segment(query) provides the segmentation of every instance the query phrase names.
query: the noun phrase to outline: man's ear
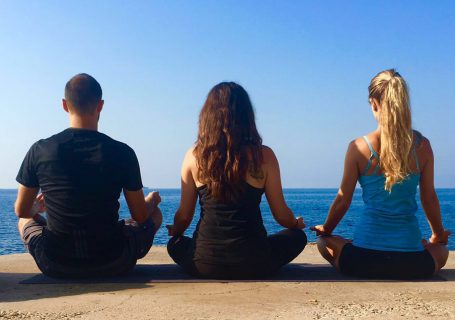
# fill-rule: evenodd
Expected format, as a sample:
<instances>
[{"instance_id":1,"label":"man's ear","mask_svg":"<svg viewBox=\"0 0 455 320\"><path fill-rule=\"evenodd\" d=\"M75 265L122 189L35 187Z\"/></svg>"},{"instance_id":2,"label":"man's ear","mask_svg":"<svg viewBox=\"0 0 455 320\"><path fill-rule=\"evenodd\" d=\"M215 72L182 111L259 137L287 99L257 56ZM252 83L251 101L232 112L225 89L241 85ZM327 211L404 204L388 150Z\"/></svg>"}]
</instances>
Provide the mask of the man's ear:
<instances>
[{"instance_id":1,"label":"man's ear","mask_svg":"<svg viewBox=\"0 0 455 320\"><path fill-rule=\"evenodd\" d=\"M68 102L64 99L62 99L62 105L65 112L69 113L69 109L67 103Z\"/></svg>"},{"instance_id":2,"label":"man's ear","mask_svg":"<svg viewBox=\"0 0 455 320\"><path fill-rule=\"evenodd\" d=\"M104 104L104 100L100 100L98 104L96 109L97 113L100 113L102 111Z\"/></svg>"}]
</instances>

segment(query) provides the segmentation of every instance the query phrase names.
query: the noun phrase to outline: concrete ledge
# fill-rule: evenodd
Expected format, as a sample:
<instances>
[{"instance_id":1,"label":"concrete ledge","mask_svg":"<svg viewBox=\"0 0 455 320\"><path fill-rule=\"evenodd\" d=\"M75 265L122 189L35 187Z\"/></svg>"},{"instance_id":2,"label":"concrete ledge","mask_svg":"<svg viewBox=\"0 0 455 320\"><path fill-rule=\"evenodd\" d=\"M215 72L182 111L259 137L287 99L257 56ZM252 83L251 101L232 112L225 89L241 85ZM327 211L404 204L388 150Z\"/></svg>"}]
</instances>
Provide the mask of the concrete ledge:
<instances>
[{"instance_id":1,"label":"concrete ledge","mask_svg":"<svg viewBox=\"0 0 455 320\"><path fill-rule=\"evenodd\" d=\"M136 272L126 279L71 282L67 281L47 281L37 276L38 271L31 256L26 254L0 256L0 319L231 319L332 319L337 318L352 319L356 318L373 319L429 319L436 316L445 319L455 319L455 259L452 251L448 263L438 276L424 281L368 281L344 277L336 273L319 255L314 245L309 245L294 262L276 277L259 281L219 281L190 279L171 261L163 247L153 247L149 255L141 260Z\"/></svg>"}]
</instances>

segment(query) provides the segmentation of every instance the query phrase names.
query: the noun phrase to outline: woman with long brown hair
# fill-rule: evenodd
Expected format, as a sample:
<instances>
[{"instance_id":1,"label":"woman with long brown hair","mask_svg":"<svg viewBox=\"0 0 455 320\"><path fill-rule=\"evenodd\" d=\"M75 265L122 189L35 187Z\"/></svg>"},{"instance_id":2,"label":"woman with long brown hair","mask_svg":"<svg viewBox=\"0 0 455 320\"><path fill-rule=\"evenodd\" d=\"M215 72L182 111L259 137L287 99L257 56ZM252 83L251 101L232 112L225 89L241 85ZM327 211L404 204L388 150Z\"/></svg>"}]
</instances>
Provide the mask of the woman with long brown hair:
<instances>
[{"instance_id":1,"label":"woman with long brown hair","mask_svg":"<svg viewBox=\"0 0 455 320\"><path fill-rule=\"evenodd\" d=\"M247 92L238 84L231 82L224 82L215 86L209 93L206 101L200 113L198 137L194 146L188 150L184 159L181 172L182 179L180 204L174 218L174 224L167 227L171 238L168 244L168 251L173 260L192 276L212 278L251 278L265 276L276 271L282 266L293 260L304 248L307 242L306 234L301 230L305 227L302 217L296 218L284 201L278 162L272 150L262 144L262 140L256 128L254 112ZM264 192L273 215L277 222L287 229L268 237L264 227L259 206ZM183 235L193 219L196 203L198 197L201 209L200 218L192 238Z\"/></svg>"},{"instance_id":2,"label":"woman with long brown hair","mask_svg":"<svg viewBox=\"0 0 455 320\"><path fill-rule=\"evenodd\" d=\"M378 123L376 130L350 143L345 160L344 173L340 188L327 216L325 223L311 228L318 234L318 248L323 257L341 272L351 275L365 277L406 278L416 278L429 276L440 270L446 263L448 256L447 244L450 231L444 229L441 218L439 203L434 187L434 160L430 142L418 132L412 129L411 114L408 91L406 83L399 73L392 69L378 73L371 81L369 88L369 100L373 114ZM338 236L332 236L333 231L349 208L357 181L361 184L365 208L360 220L356 222L353 242ZM428 242L423 240L415 214L417 210L416 194L419 185L421 202L433 235Z\"/></svg>"}]
</instances>

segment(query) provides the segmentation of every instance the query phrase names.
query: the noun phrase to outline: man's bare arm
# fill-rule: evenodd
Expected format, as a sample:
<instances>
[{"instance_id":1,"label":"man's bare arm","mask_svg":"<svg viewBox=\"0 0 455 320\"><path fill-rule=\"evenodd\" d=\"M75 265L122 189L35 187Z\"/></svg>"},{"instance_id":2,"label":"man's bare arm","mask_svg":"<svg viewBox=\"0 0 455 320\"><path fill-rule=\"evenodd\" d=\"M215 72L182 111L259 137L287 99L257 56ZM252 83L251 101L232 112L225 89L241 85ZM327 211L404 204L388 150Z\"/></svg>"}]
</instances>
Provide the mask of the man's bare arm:
<instances>
[{"instance_id":1,"label":"man's bare arm","mask_svg":"<svg viewBox=\"0 0 455 320\"><path fill-rule=\"evenodd\" d=\"M20 218L33 218L36 214L44 211L44 198L42 194L37 197L40 188L29 188L19 184L17 198L15 203L14 208L16 215Z\"/></svg>"}]
</instances>

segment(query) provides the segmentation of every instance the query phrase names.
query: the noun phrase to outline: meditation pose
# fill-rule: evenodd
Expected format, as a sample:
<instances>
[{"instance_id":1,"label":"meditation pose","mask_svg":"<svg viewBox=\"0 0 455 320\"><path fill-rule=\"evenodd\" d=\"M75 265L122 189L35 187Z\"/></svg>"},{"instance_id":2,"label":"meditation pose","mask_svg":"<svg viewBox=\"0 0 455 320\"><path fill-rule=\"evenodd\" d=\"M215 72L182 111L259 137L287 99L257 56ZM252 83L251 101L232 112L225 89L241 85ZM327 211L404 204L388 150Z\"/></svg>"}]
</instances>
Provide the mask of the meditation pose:
<instances>
[{"instance_id":1,"label":"meditation pose","mask_svg":"<svg viewBox=\"0 0 455 320\"><path fill-rule=\"evenodd\" d=\"M265 276L276 271L299 255L307 243L306 235L302 230L305 226L302 217L296 218L284 201L278 162L272 150L262 144L262 140L256 128L254 112L247 92L238 84L231 82L217 84L210 92L199 116L199 129L196 144L186 153L181 170L181 198L179 207L174 218L174 224L167 227L171 238L168 244L168 251L173 260L183 268L186 272L195 277L228 279L233 278L251 278ZM264 227L259 205L264 191L275 220L286 229L276 234L268 236ZM198 197L201 211L198 224L192 238L183 235L193 219L196 203Z\"/></svg>"},{"instance_id":2,"label":"meditation pose","mask_svg":"<svg viewBox=\"0 0 455 320\"><path fill-rule=\"evenodd\" d=\"M369 100L373 114L378 123L377 129L365 136L351 142L347 151L341 185L324 224L312 228L318 235L318 248L323 257L342 273L362 277L385 278L417 278L430 276L441 269L446 263L448 256L447 242L450 232L444 229L441 219L439 203L434 187L434 159L429 140L412 129L410 105L407 86L404 79L394 70L386 70L375 76L369 85ZM357 180L362 188L362 195L365 206L360 219L356 221L353 242L331 234L349 208ZM423 240L415 214L417 210L416 195L418 185L422 206L432 231L430 241Z\"/></svg>"},{"instance_id":3,"label":"meditation pose","mask_svg":"<svg viewBox=\"0 0 455 320\"><path fill-rule=\"evenodd\" d=\"M65 88L65 97L63 101L63 109L69 114L70 128L48 138L40 140L32 145L24 159L17 177L19 185L15 209L16 214L19 218L18 228L23 241L43 274L54 277L79 277L106 276L123 274L131 270L139 259L149 251L155 234L161 223L161 212L157 206L160 201L159 193L151 193L144 199L138 160L133 150L125 144L117 141L97 131L99 118L104 104L101 87L94 78L86 74L78 74L69 80ZM133 219L118 221L119 199L122 189ZM42 216L45 211L47 219Z\"/></svg>"}]
</instances>

